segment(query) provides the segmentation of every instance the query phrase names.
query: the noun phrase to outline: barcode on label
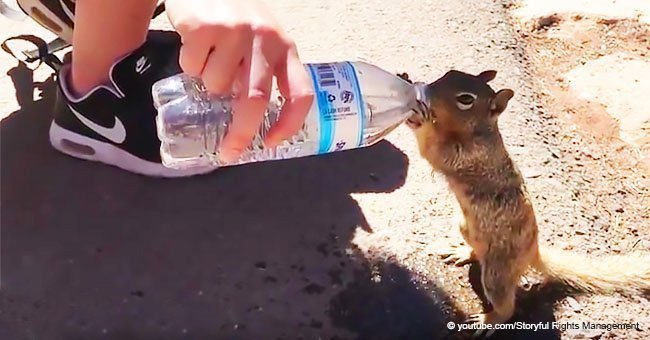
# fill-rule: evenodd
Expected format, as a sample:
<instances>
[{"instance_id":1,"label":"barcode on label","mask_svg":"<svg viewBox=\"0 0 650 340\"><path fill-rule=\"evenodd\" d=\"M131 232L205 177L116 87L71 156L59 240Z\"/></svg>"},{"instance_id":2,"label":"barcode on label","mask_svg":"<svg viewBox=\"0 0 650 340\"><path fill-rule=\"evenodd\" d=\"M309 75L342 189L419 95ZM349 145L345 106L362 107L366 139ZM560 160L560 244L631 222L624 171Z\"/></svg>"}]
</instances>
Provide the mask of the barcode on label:
<instances>
[{"instance_id":1,"label":"barcode on label","mask_svg":"<svg viewBox=\"0 0 650 340\"><path fill-rule=\"evenodd\" d=\"M318 76L320 80L320 85L321 87L325 87L336 86L337 83L336 80L332 66L328 65L319 65L317 68Z\"/></svg>"}]
</instances>

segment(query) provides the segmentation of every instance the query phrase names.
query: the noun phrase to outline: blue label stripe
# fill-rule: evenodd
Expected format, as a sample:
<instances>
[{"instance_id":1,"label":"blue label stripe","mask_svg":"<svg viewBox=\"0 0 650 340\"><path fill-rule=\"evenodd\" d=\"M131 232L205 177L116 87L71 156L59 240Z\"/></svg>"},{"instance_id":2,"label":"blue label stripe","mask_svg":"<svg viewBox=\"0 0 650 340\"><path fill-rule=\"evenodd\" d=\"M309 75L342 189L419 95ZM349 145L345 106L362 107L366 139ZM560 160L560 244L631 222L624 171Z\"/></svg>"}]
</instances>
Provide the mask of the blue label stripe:
<instances>
[{"instance_id":1,"label":"blue label stripe","mask_svg":"<svg viewBox=\"0 0 650 340\"><path fill-rule=\"evenodd\" d=\"M327 91L319 91L320 99L323 103L323 111L321 114L321 120L323 125L324 123L323 136L324 140L321 141L321 152L324 153L330 152L332 146L334 142L334 138L336 126L334 121L331 116L331 108L333 107L332 103L328 100L329 92Z\"/></svg>"},{"instance_id":2,"label":"blue label stripe","mask_svg":"<svg viewBox=\"0 0 650 340\"><path fill-rule=\"evenodd\" d=\"M350 70L353 82L354 94L356 98L358 104L359 130L359 137L358 141L357 146L361 146L363 142L363 138L365 125L365 106L364 100L361 94L361 91L358 79L354 65L350 62L346 62Z\"/></svg>"},{"instance_id":3,"label":"blue label stripe","mask_svg":"<svg viewBox=\"0 0 650 340\"><path fill-rule=\"evenodd\" d=\"M309 67L312 77L314 88L316 93L318 108L320 115L319 119L320 123L319 132L320 132L319 153L324 153L328 152L333 140L333 125L332 121L326 120L326 114L329 112L330 104L327 99L327 91L320 91L319 78L314 68L318 65L309 65Z\"/></svg>"}]
</instances>

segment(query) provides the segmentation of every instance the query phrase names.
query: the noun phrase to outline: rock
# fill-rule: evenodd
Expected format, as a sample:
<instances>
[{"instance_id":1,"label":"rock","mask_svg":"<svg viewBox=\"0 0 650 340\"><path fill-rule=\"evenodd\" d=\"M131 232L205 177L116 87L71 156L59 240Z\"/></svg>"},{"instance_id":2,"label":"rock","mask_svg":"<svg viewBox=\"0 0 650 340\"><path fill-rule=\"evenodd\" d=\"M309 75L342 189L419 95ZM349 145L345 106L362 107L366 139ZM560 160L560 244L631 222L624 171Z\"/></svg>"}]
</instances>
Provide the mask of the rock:
<instances>
[{"instance_id":1,"label":"rock","mask_svg":"<svg viewBox=\"0 0 650 340\"><path fill-rule=\"evenodd\" d=\"M579 313L582 309L582 307L576 299L572 297L567 297L566 300L569 305L573 311Z\"/></svg>"},{"instance_id":2,"label":"rock","mask_svg":"<svg viewBox=\"0 0 650 340\"><path fill-rule=\"evenodd\" d=\"M645 106L639 105L637 99L647 95L650 84L642 75L650 72L650 62L646 59L639 58L630 53L618 52L595 59L585 61L582 66L578 66L565 74L571 91L578 94L581 99L598 103L607 108L605 113L617 121L619 130L618 134L622 141L636 146L643 150L647 142L647 133L644 127L650 118L650 113ZM601 70L607 70L606 74Z\"/></svg>"},{"instance_id":3,"label":"rock","mask_svg":"<svg viewBox=\"0 0 650 340\"><path fill-rule=\"evenodd\" d=\"M650 251L650 240L645 240L641 242L642 246L641 249L644 250Z\"/></svg>"},{"instance_id":4,"label":"rock","mask_svg":"<svg viewBox=\"0 0 650 340\"><path fill-rule=\"evenodd\" d=\"M577 329L572 329L570 328L566 330L567 335L572 339L592 339L597 338L601 336L603 332L603 330L597 329L586 329L581 327ZM579 324L582 325L582 321L580 321Z\"/></svg>"},{"instance_id":5,"label":"rock","mask_svg":"<svg viewBox=\"0 0 650 340\"><path fill-rule=\"evenodd\" d=\"M540 168L534 167L525 167L521 169L522 175L526 178L537 178L543 175L543 173Z\"/></svg>"},{"instance_id":6,"label":"rock","mask_svg":"<svg viewBox=\"0 0 650 340\"><path fill-rule=\"evenodd\" d=\"M607 223L601 219L598 219L593 222L593 227L598 230L607 231L609 230L609 226L608 223Z\"/></svg>"},{"instance_id":7,"label":"rock","mask_svg":"<svg viewBox=\"0 0 650 340\"><path fill-rule=\"evenodd\" d=\"M543 16L537 19L537 21L534 26L534 31L545 29L554 25L555 25L561 21L561 17L556 14L550 14L552 15Z\"/></svg>"},{"instance_id":8,"label":"rock","mask_svg":"<svg viewBox=\"0 0 650 340\"><path fill-rule=\"evenodd\" d=\"M559 159L561 155L561 151L559 149L555 148L549 150L553 158Z\"/></svg>"}]
</instances>

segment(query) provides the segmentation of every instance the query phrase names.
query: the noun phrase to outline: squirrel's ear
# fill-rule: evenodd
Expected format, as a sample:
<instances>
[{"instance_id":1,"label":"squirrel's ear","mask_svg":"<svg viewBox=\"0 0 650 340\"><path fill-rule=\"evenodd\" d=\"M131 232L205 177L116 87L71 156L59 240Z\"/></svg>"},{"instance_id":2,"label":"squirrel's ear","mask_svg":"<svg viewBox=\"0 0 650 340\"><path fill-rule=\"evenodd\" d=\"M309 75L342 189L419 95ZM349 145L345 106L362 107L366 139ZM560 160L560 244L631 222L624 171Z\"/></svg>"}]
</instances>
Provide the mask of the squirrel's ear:
<instances>
[{"instance_id":1,"label":"squirrel's ear","mask_svg":"<svg viewBox=\"0 0 650 340\"><path fill-rule=\"evenodd\" d=\"M480 73L477 77L478 78L486 83L490 82L492 80L496 77L497 73L497 71L493 70L488 70Z\"/></svg>"},{"instance_id":2,"label":"squirrel's ear","mask_svg":"<svg viewBox=\"0 0 650 340\"><path fill-rule=\"evenodd\" d=\"M507 89L503 89L498 91L495 96L491 103L491 107L490 108L492 115L498 115L502 113L506 108L510 99L514 96L514 91Z\"/></svg>"}]
</instances>

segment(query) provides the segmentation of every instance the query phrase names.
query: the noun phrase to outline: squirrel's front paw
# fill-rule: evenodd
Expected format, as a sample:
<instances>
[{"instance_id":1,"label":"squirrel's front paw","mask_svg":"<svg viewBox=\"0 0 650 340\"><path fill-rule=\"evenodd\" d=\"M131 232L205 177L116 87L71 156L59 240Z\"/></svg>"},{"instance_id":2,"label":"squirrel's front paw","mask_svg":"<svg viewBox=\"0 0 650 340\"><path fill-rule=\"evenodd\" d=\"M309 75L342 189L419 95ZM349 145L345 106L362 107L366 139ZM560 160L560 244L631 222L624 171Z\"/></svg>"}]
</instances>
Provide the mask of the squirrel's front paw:
<instances>
[{"instance_id":1,"label":"squirrel's front paw","mask_svg":"<svg viewBox=\"0 0 650 340\"><path fill-rule=\"evenodd\" d=\"M474 327L475 330L472 336L473 339L482 338L488 338L494 334L495 330L494 328L490 329L486 328L486 324L493 324L492 319L491 313L477 313L469 316L465 323L473 324L478 327Z\"/></svg>"},{"instance_id":2,"label":"squirrel's front paw","mask_svg":"<svg viewBox=\"0 0 650 340\"><path fill-rule=\"evenodd\" d=\"M476 257L471 247L463 243L457 243L451 244L448 248L441 250L439 253L442 259L445 264L453 264L460 267L470 263L476 261Z\"/></svg>"}]
</instances>

